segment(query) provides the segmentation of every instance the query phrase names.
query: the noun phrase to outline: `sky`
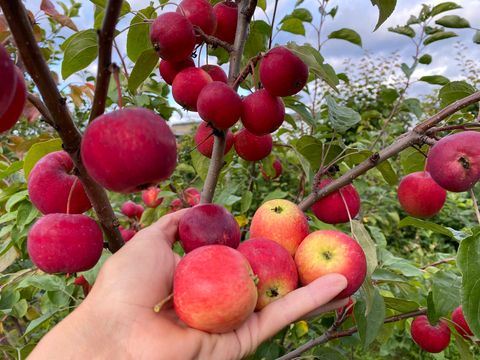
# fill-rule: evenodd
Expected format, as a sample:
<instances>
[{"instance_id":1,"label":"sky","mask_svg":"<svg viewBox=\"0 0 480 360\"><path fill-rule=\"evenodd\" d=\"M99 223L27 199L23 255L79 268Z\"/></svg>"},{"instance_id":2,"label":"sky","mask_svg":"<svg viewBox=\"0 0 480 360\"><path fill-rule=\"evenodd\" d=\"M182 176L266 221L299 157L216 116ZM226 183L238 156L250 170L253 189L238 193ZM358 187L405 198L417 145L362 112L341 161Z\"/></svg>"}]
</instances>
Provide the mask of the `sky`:
<instances>
[{"instance_id":1,"label":"sky","mask_svg":"<svg viewBox=\"0 0 480 360\"><path fill-rule=\"evenodd\" d=\"M443 1L433 0L428 1L414 0L398 0L396 8L391 17L375 33L373 30L378 18L378 9L372 6L370 0L330 0L330 7L338 5L339 9L334 21L329 20L324 24L323 39L332 31L345 27L353 29L362 36L363 47L356 46L345 41L339 40L328 41L321 50L326 62L332 65L337 72L341 72L345 59L350 59L354 62L359 60L367 52L375 55L386 56L394 52L398 52L404 62L410 64L414 49L412 42L409 38L389 32L387 28L405 24L411 14L417 15L423 4L435 5ZM432 64L427 67L423 66L416 71L413 78L418 78L425 75L443 75L453 80L459 77L459 70L456 64L454 44L460 41L468 47L468 52L465 56L472 59L480 59L480 45L473 44L472 39L474 31L470 29L456 29L458 37L441 41L431 44L428 48L428 52L433 58ZM462 8L445 14L454 14L465 17L469 20L472 27L480 28L480 0L456 0ZM281 32L274 38L274 43L284 44L291 40L300 43L316 41L316 35L312 27L306 25L306 37L294 35L290 33ZM82 4L79 17L73 20L81 30L93 26L93 4L88 0L80 0ZM295 6L295 0L279 0L276 19L277 23L284 16L292 12ZM306 0L299 6L309 10L314 15L314 22L318 22L319 17L317 0ZM432 92L432 86L424 83L418 83L410 89L411 95ZM134 10L138 10L150 5L150 0L133 0L129 2ZM26 0L27 7L35 13L39 9L41 0ZM271 20L275 1L267 0L267 16ZM258 8L254 18L263 19L268 18ZM125 35L118 39L119 47L125 49ZM129 20L124 20L117 28L122 29L128 25ZM95 62L87 69L94 73L97 71ZM164 11L174 11L174 7L170 6ZM70 35L71 31L67 30L66 36ZM193 115L186 114L186 119ZM72 81L73 76L66 81ZM158 0L153 4L159 4Z\"/></svg>"}]
</instances>

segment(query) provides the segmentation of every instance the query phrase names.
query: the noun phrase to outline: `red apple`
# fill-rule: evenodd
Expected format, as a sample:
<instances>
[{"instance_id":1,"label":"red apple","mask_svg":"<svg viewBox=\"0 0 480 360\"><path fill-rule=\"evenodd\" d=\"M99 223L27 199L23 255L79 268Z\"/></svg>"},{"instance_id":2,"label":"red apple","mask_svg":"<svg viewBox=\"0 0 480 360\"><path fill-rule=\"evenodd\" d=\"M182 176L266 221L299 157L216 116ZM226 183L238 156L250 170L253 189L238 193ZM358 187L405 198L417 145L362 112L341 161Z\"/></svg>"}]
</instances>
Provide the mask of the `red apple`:
<instances>
[{"instance_id":1,"label":"red apple","mask_svg":"<svg viewBox=\"0 0 480 360\"><path fill-rule=\"evenodd\" d=\"M458 306L453 312L451 318L455 328L460 335L466 339L469 339L473 334L464 316L462 306Z\"/></svg>"},{"instance_id":2,"label":"red apple","mask_svg":"<svg viewBox=\"0 0 480 360\"><path fill-rule=\"evenodd\" d=\"M197 105L197 109L200 117L206 122L212 123L215 128L225 130L236 124L242 113L242 100L235 90L223 82L213 81L204 87L198 96Z\"/></svg>"},{"instance_id":3,"label":"red apple","mask_svg":"<svg viewBox=\"0 0 480 360\"><path fill-rule=\"evenodd\" d=\"M213 130L206 122L201 122L197 128L194 139L196 146L197 150L203 155L209 158L211 158L213 150L214 140ZM226 144L224 154L228 153L232 147L234 142L234 137L230 130L227 130L226 135Z\"/></svg>"},{"instance_id":4,"label":"red apple","mask_svg":"<svg viewBox=\"0 0 480 360\"><path fill-rule=\"evenodd\" d=\"M275 172L275 175L272 177L269 176L263 168L263 166L261 166L261 172L264 179L267 180L275 179L281 176L283 168L282 167L281 161L277 158L276 158L273 163L273 168Z\"/></svg>"},{"instance_id":5,"label":"red apple","mask_svg":"<svg viewBox=\"0 0 480 360\"><path fill-rule=\"evenodd\" d=\"M16 76L17 78L16 83L16 87L14 92L14 96L8 107L8 110L4 112L2 116L0 116L0 132L3 132L12 128L16 123L19 119L23 111L25 104L27 94L26 89L25 81L22 73L19 69L15 67Z\"/></svg>"},{"instance_id":6,"label":"red apple","mask_svg":"<svg viewBox=\"0 0 480 360\"><path fill-rule=\"evenodd\" d=\"M206 0L182 0L178 5L177 9L177 13L184 15L192 24L197 26L201 28L207 35L213 34L216 29L217 25L217 20L211 4ZM201 43L202 40L199 36L197 39L197 43Z\"/></svg>"},{"instance_id":7,"label":"red apple","mask_svg":"<svg viewBox=\"0 0 480 360\"><path fill-rule=\"evenodd\" d=\"M179 210L183 208L183 203L181 199L177 198L171 202L169 206L170 208L170 212L174 212Z\"/></svg>"},{"instance_id":8,"label":"red apple","mask_svg":"<svg viewBox=\"0 0 480 360\"><path fill-rule=\"evenodd\" d=\"M224 83L228 83L228 78L225 72L220 66L211 64L207 64L200 67L208 73L211 77L213 81L219 81Z\"/></svg>"},{"instance_id":9,"label":"red apple","mask_svg":"<svg viewBox=\"0 0 480 360\"><path fill-rule=\"evenodd\" d=\"M466 131L444 137L431 148L428 154L426 169L438 185L449 191L456 192L462 192L471 189L480 178L480 133L473 131Z\"/></svg>"},{"instance_id":10,"label":"red apple","mask_svg":"<svg viewBox=\"0 0 480 360\"><path fill-rule=\"evenodd\" d=\"M124 202L121 207L121 212L125 215L130 218L135 218L139 219L142 215L144 210L143 206L140 205L135 203L134 202L129 200L129 201Z\"/></svg>"},{"instance_id":11,"label":"red apple","mask_svg":"<svg viewBox=\"0 0 480 360\"><path fill-rule=\"evenodd\" d=\"M58 151L47 154L36 163L29 175L28 180L28 191L30 199L33 204L42 214L57 213L71 213L73 214L82 213L90 209L92 206L81 182L78 177L72 174L74 170L74 165L69 155L64 151Z\"/></svg>"},{"instance_id":12,"label":"red apple","mask_svg":"<svg viewBox=\"0 0 480 360\"><path fill-rule=\"evenodd\" d=\"M352 219L359 213L360 207L360 198L358 193L353 185L349 184L321 199L317 200L311 208L316 217L323 222L330 224L336 224L349 222L349 212ZM324 188L333 181L330 179L323 179L318 185L318 189Z\"/></svg>"},{"instance_id":13,"label":"red apple","mask_svg":"<svg viewBox=\"0 0 480 360\"><path fill-rule=\"evenodd\" d=\"M190 67L179 72L175 78L172 85L172 95L176 102L184 108L191 111L197 111L197 101L200 93L205 86L212 82L212 79L203 69L199 68Z\"/></svg>"},{"instance_id":14,"label":"red apple","mask_svg":"<svg viewBox=\"0 0 480 360\"><path fill-rule=\"evenodd\" d=\"M259 71L260 79L264 87L271 95L284 97L293 95L299 92L306 85L308 78L308 66L297 56L285 47L275 47L268 52L261 60Z\"/></svg>"},{"instance_id":15,"label":"red apple","mask_svg":"<svg viewBox=\"0 0 480 360\"><path fill-rule=\"evenodd\" d=\"M298 275L295 263L289 252L279 244L269 239L253 238L240 244L237 250L246 257L254 273L258 278L257 288L258 290L258 298L256 310L260 310L272 302L282 297L297 288L298 284Z\"/></svg>"},{"instance_id":16,"label":"red apple","mask_svg":"<svg viewBox=\"0 0 480 360\"><path fill-rule=\"evenodd\" d=\"M176 12L166 12L157 17L151 26L150 37L152 43L159 56L164 60L173 61L181 61L188 58L192 54L196 41L196 36L192 25L186 17Z\"/></svg>"},{"instance_id":17,"label":"red apple","mask_svg":"<svg viewBox=\"0 0 480 360\"><path fill-rule=\"evenodd\" d=\"M106 188L112 191L127 193L142 190L167 178L173 173L176 165L176 138L165 121L151 110L139 108L125 108L98 117L88 126L83 138L81 148L81 155L85 166L90 175L99 183Z\"/></svg>"},{"instance_id":18,"label":"red apple","mask_svg":"<svg viewBox=\"0 0 480 360\"><path fill-rule=\"evenodd\" d=\"M441 319L436 325L431 325L426 315L421 315L414 319L411 325L411 335L414 341L424 350L430 353L439 353L448 347L451 333L447 322Z\"/></svg>"},{"instance_id":19,"label":"red apple","mask_svg":"<svg viewBox=\"0 0 480 360\"><path fill-rule=\"evenodd\" d=\"M261 136L254 135L244 128L239 131L235 134L234 141L234 146L237 153L242 159L249 161L256 161L261 160L266 157L271 153L273 145L273 141L271 135L269 134Z\"/></svg>"},{"instance_id":20,"label":"red apple","mask_svg":"<svg viewBox=\"0 0 480 360\"><path fill-rule=\"evenodd\" d=\"M307 285L316 279L327 274L334 273L338 273L346 277L348 284L346 288L336 297L339 298L345 298L356 292L361 286L365 278L367 266L365 254L359 244L352 238L342 232L335 230L320 230L312 233L305 238L298 248L295 257L295 261L299 275L300 280L303 285Z\"/></svg>"},{"instance_id":21,"label":"red apple","mask_svg":"<svg viewBox=\"0 0 480 360\"><path fill-rule=\"evenodd\" d=\"M120 225L119 230L120 232L124 241L127 242L133 238L133 237L136 233L137 232L133 229L129 229L131 228L126 229L121 226Z\"/></svg>"},{"instance_id":22,"label":"red apple","mask_svg":"<svg viewBox=\"0 0 480 360\"><path fill-rule=\"evenodd\" d=\"M349 297L346 305L342 307L337 309L337 316L338 316L344 313L346 317L350 316L353 314L355 302L352 299L352 297Z\"/></svg>"},{"instance_id":23,"label":"red apple","mask_svg":"<svg viewBox=\"0 0 480 360\"><path fill-rule=\"evenodd\" d=\"M188 187L190 188L185 189L183 193L184 195L185 200L190 206L194 206L200 203L201 193L197 189L193 187Z\"/></svg>"},{"instance_id":24,"label":"red apple","mask_svg":"<svg viewBox=\"0 0 480 360\"><path fill-rule=\"evenodd\" d=\"M0 77L2 81L0 83L0 118L8 110L14 96L17 88L17 84L16 84L18 77L16 73L15 66L4 46L0 44Z\"/></svg>"},{"instance_id":25,"label":"red apple","mask_svg":"<svg viewBox=\"0 0 480 360\"><path fill-rule=\"evenodd\" d=\"M162 197L158 197L161 191L158 187L151 187L141 192L143 193L142 194L142 199L146 206L151 208L155 208L159 206L163 202L164 198Z\"/></svg>"},{"instance_id":26,"label":"red apple","mask_svg":"<svg viewBox=\"0 0 480 360\"><path fill-rule=\"evenodd\" d=\"M42 217L33 225L28 234L27 247L29 255L33 263L41 270L48 273L71 273L89 270L97 263L100 258L103 248L103 235L101 229L95 221L87 216L79 214L58 214L49 214Z\"/></svg>"},{"instance_id":27,"label":"red apple","mask_svg":"<svg viewBox=\"0 0 480 360\"><path fill-rule=\"evenodd\" d=\"M162 60L161 59L159 67L160 74L164 80L167 84L172 85L175 77L179 72L186 68L191 67L195 67L195 64L192 58L188 58L177 62Z\"/></svg>"},{"instance_id":28,"label":"red apple","mask_svg":"<svg viewBox=\"0 0 480 360\"><path fill-rule=\"evenodd\" d=\"M252 219L250 229L250 237L255 238L264 238L272 240L280 244L293 256L299 245L309 232L309 226L306 218L303 212L299 209L297 205L287 200L281 199L277 199L268 201L261 205L256 211Z\"/></svg>"},{"instance_id":29,"label":"red apple","mask_svg":"<svg viewBox=\"0 0 480 360\"><path fill-rule=\"evenodd\" d=\"M179 239L182 246L186 253L202 246L215 244L228 246L233 248L237 248L240 242L241 235L239 226L233 215L222 206L217 204L201 204L190 209L184 214L180 220L178 229L179 233Z\"/></svg>"},{"instance_id":30,"label":"red apple","mask_svg":"<svg viewBox=\"0 0 480 360\"><path fill-rule=\"evenodd\" d=\"M214 36L233 45L237 27L238 13L238 7L236 3L232 1L224 1L226 2L217 3L214 7L214 12L217 18L217 27Z\"/></svg>"},{"instance_id":31,"label":"red apple","mask_svg":"<svg viewBox=\"0 0 480 360\"><path fill-rule=\"evenodd\" d=\"M261 89L254 92L243 99L242 113L241 116L242 123L247 130L253 134L258 136L272 133L280 127L284 120L285 114L285 107L281 98L270 95L265 89Z\"/></svg>"},{"instance_id":32,"label":"red apple","mask_svg":"<svg viewBox=\"0 0 480 360\"><path fill-rule=\"evenodd\" d=\"M174 307L178 317L190 327L212 333L223 333L235 330L253 313L257 302L257 291L252 270L244 256L236 250L222 245L208 245L196 249L183 257L175 270L173 288Z\"/></svg>"},{"instance_id":33,"label":"red apple","mask_svg":"<svg viewBox=\"0 0 480 360\"><path fill-rule=\"evenodd\" d=\"M411 216L422 218L428 218L437 214L442 208L445 202L447 194L445 190L434 181L428 172L424 171L418 171L410 174L404 177L400 182L398 189L398 199L403 209Z\"/></svg>"}]
</instances>

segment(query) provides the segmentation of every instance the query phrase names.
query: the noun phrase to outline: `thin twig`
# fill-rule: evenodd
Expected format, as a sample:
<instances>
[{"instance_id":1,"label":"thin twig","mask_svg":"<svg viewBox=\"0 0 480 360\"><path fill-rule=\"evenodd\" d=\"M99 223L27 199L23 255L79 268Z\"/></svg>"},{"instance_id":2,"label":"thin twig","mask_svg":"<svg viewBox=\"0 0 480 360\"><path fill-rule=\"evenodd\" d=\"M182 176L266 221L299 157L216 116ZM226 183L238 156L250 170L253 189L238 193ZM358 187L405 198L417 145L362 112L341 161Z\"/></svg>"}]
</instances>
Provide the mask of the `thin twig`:
<instances>
[{"instance_id":1,"label":"thin twig","mask_svg":"<svg viewBox=\"0 0 480 360\"><path fill-rule=\"evenodd\" d=\"M457 259L455 258L445 258L447 259L440 260L423 266L419 269L423 270L427 269L429 267L435 267L439 265L454 261Z\"/></svg>"},{"instance_id":2,"label":"thin twig","mask_svg":"<svg viewBox=\"0 0 480 360\"><path fill-rule=\"evenodd\" d=\"M277 0L275 0L274 10L273 13L271 27L271 31L269 41L268 49L271 49L273 33L274 26L275 24L275 20L278 4L279 1Z\"/></svg>"},{"instance_id":3,"label":"thin twig","mask_svg":"<svg viewBox=\"0 0 480 360\"><path fill-rule=\"evenodd\" d=\"M201 37L204 42L210 45L215 48L216 47L220 47L224 48L227 52L231 53L234 49L233 45L218 38L214 36L206 34L199 26L194 25L194 29L196 34Z\"/></svg>"},{"instance_id":4,"label":"thin twig","mask_svg":"<svg viewBox=\"0 0 480 360\"><path fill-rule=\"evenodd\" d=\"M234 82L232 86L234 89L238 89L239 85L247 78L249 74L251 74L253 70L258 62L263 56L263 54L261 53L251 58L247 64L237 77Z\"/></svg>"}]
</instances>

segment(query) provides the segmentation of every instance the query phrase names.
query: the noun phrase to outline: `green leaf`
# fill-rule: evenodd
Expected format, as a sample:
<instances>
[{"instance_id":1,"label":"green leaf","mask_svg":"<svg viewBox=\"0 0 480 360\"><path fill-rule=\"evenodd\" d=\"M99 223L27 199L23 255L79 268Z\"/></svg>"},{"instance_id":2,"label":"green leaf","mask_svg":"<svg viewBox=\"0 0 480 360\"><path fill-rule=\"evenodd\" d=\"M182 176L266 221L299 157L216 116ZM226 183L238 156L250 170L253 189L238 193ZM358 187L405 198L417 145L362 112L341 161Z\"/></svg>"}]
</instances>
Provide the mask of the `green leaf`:
<instances>
[{"instance_id":1,"label":"green leaf","mask_svg":"<svg viewBox=\"0 0 480 360\"><path fill-rule=\"evenodd\" d=\"M98 42L96 30L90 29L91 30L86 30L75 33L72 37L66 40L68 43L65 47L61 69L63 79L67 79L71 75L78 71L82 70L88 66L97 58L98 50Z\"/></svg>"},{"instance_id":2,"label":"green leaf","mask_svg":"<svg viewBox=\"0 0 480 360\"><path fill-rule=\"evenodd\" d=\"M462 7L453 2L443 2L433 7L431 11L430 16L433 17L443 12L444 12L460 8Z\"/></svg>"},{"instance_id":3,"label":"green leaf","mask_svg":"<svg viewBox=\"0 0 480 360\"><path fill-rule=\"evenodd\" d=\"M253 193L250 191L248 190L243 193L241 200L241 212L242 214L246 213L249 209L251 205L253 197Z\"/></svg>"},{"instance_id":4,"label":"green leaf","mask_svg":"<svg viewBox=\"0 0 480 360\"><path fill-rule=\"evenodd\" d=\"M366 150L360 150L362 151L354 150L347 151L347 156L343 159L347 164L351 166L359 164L366 160L374 154L372 151ZM380 163L375 167L380 172L387 183L391 185L396 185L398 181L398 177L391 164L388 160Z\"/></svg>"},{"instance_id":5,"label":"green leaf","mask_svg":"<svg viewBox=\"0 0 480 360\"><path fill-rule=\"evenodd\" d=\"M470 350L470 343L460 335L456 332L453 332L453 336L454 336L457 347L457 349L460 354L460 358L463 360L474 360L474 358Z\"/></svg>"},{"instance_id":6,"label":"green leaf","mask_svg":"<svg viewBox=\"0 0 480 360\"><path fill-rule=\"evenodd\" d=\"M449 32L442 31L438 32L437 32L427 37L423 42L424 45L427 45L437 41L449 38L459 36L455 33L453 32Z\"/></svg>"},{"instance_id":7,"label":"green leaf","mask_svg":"<svg viewBox=\"0 0 480 360\"><path fill-rule=\"evenodd\" d=\"M451 231L444 227L438 224L424 220L419 219L407 216L399 222L398 227L401 228L409 226L413 226L419 228L425 229L451 237L453 237L453 235Z\"/></svg>"},{"instance_id":8,"label":"green leaf","mask_svg":"<svg viewBox=\"0 0 480 360\"><path fill-rule=\"evenodd\" d=\"M432 278L432 297L435 308L435 312L437 316L446 316L454 310L460 303L461 277L450 271L437 271Z\"/></svg>"},{"instance_id":9,"label":"green leaf","mask_svg":"<svg viewBox=\"0 0 480 360\"><path fill-rule=\"evenodd\" d=\"M478 260L478 254L480 254L480 237L478 233L463 240L460 244L457 256L457 264L462 273L462 302L463 312L469 326L476 337L480 338L480 263Z\"/></svg>"},{"instance_id":10,"label":"green leaf","mask_svg":"<svg viewBox=\"0 0 480 360\"><path fill-rule=\"evenodd\" d=\"M365 227L362 223L357 220L352 220L351 223L352 235L361 246L365 254L367 262L367 275L371 276L378 265L377 255L376 250L376 246Z\"/></svg>"},{"instance_id":11,"label":"green leaf","mask_svg":"<svg viewBox=\"0 0 480 360\"><path fill-rule=\"evenodd\" d=\"M315 120L312 115L311 112L310 108L307 107L304 102L299 101L293 97L285 97L283 99L285 107L295 111L300 117L303 120L311 127L314 128L316 127L316 123Z\"/></svg>"},{"instance_id":12,"label":"green leaf","mask_svg":"<svg viewBox=\"0 0 480 360\"><path fill-rule=\"evenodd\" d=\"M28 190L24 190L14 194L10 197L9 198L5 205L5 210L8 212L12 211L13 206L26 199L28 195Z\"/></svg>"},{"instance_id":13,"label":"green leaf","mask_svg":"<svg viewBox=\"0 0 480 360\"><path fill-rule=\"evenodd\" d=\"M124 0L121 7L120 16L123 16L130 12L131 10L130 4L126 1ZM90 0L92 3L98 6L103 9L105 9L107 5L107 0Z\"/></svg>"},{"instance_id":14,"label":"green leaf","mask_svg":"<svg viewBox=\"0 0 480 360\"><path fill-rule=\"evenodd\" d=\"M375 31L382 25L393 12L395 8L397 0L371 0L373 6L377 6L379 9L379 18L374 30Z\"/></svg>"},{"instance_id":15,"label":"green leaf","mask_svg":"<svg viewBox=\"0 0 480 360\"><path fill-rule=\"evenodd\" d=\"M130 75L128 82L128 87L131 92L135 92L140 85L145 81L152 72L158 63L159 62L159 58L155 50L153 48L144 51L140 56L137 61Z\"/></svg>"},{"instance_id":16,"label":"green leaf","mask_svg":"<svg viewBox=\"0 0 480 360\"><path fill-rule=\"evenodd\" d=\"M337 145L322 145L321 141L312 136L306 135L295 141L293 144L295 148L310 164L312 169L318 169L320 166L323 158L325 158L324 165L330 163L337 156L341 153L342 149ZM326 152L329 147L328 154Z\"/></svg>"},{"instance_id":17,"label":"green leaf","mask_svg":"<svg viewBox=\"0 0 480 360\"><path fill-rule=\"evenodd\" d=\"M0 172L0 180L1 180L13 174L22 169L23 165L24 165L24 161L16 161L12 163L8 166L8 167Z\"/></svg>"},{"instance_id":18,"label":"green leaf","mask_svg":"<svg viewBox=\"0 0 480 360\"><path fill-rule=\"evenodd\" d=\"M17 289L20 289L32 286L38 289L48 291L60 291L65 289L65 281L61 276L57 276L45 274L36 274L25 278L17 285Z\"/></svg>"},{"instance_id":19,"label":"green leaf","mask_svg":"<svg viewBox=\"0 0 480 360\"><path fill-rule=\"evenodd\" d=\"M31 146L26 155L24 159L23 170L24 170L25 178L27 179L32 169L37 162L44 156L49 153L62 150L62 144L63 144L62 140L58 138L59 139L54 139L37 143Z\"/></svg>"},{"instance_id":20,"label":"green leaf","mask_svg":"<svg viewBox=\"0 0 480 360\"><path fill-rule=\"evenodd\" d=\"M275 190L269 193L263 200L263 202L264 202L275 199L282 199L286 197L287 197L288 193L283 191L279 189L275 189Z\"/></svg>"},{"instance_id":21,"label":"green leaf","mask_svg":"<svg viewBox=\"0 0 480 360\"><path fill-rule=\"evenodd\" d=\"M365 317L366 306L364 301L357 302L354 308L354 314L356 323L357 323L359 335L364 348L365 348L374 341L383 325L385 317L385 305L383 297L379 294L378 289L375 289L373 297L373 302L371 310Z\"/></svg>"},{"instance_id":22,"label":"green leaf","mask_svg":"<svg viewBox=\"0 0 480 360\"><path fill-rule=\"evenodd\" d=\"M441 101L441 106L442 108L456 101L474 93L476 91L473 86L463 81L452 81L447 84L441 88L439 93L439 97Z\"/></svg>"},{"instance_id":23,"label":"green leaf","mask_svg":"<svg viewBox=\"0 0 480 360\"><path fill-rule=\"evenodd\" d=\"M407 37L414 38L416 34L413 28L407 25L405 26L400 26L392 27L388 28L388 31L396 33L407 36Z\"/></svg>"},{"instance_id":24,"label":"green leaf","mask_svg":"<svg viewBox=\"0 0 480 360\"><path fill-rule=\"evenodd\" d=\"M312 353L313 357L308 356L307 358L318 360L347 360L347 357L339 351L338 351L333 348L317 346L313 352Z\"/></svg>"},{"instance_id":25,"label":"green leaf","mask_svg":"<svg viewBox=\"0 0 480 360\"><path fill-rule=\"evenodd\" d=\"M443 76L439 75L432 75L430 76L424 76L419 79L419 81L428 82L426 83L437 85L445 85L451 81L447 78Z\"/></svg>"},{"instance_id":26,"label":"green leaf","mask_svg":"<svg viewBox=\"0 0 480 360\"><path fill-rule=\"evenodd\" d=\"M60 311L61 310L56 309L52 310L33 320L29 323L23 334L23 338L24 337L37 328L45 323L53 317L56 313Z\"/></svg>"},{"instance_id":27,"label":"green leaf","mask_svg":"<svg viewBox=\"0 0 480 360\"><path fill-rule=\"evenodd\" d=\"M134 62L136 62L145 50L152 48L152 45L149 34L150 29L150 25L144 22L144 18L151 19L156 18L156 13L154 7L148 5L148 7L139 11L132 19L130 23L130 28L128 31L126 46L127 52L128 57Z\"/></svg>"},{"instance_id":28,"label":"green leaf","mask_svg":"<svg viewBox=\"0 0 480 360\"><path fill-rule=\"evenodd\" d=\"M405 99L401 107L401 111L404 111L409 112L415 114L416 117L420 119L423 113L422 104L419 99L415 98L407 98L409 99Z\"/></svg>"},{"instance_id":29,"label":"green leaf","mask_svg":"<svg viewBox=\"0 0 480 360\"><path fill-rule=\"evenodd\" d=\"M296 8L292 13L284 17L281 22L283 22L288 19L293 18L295 18L302 21L303 22L312 22L313 18L313 17L310 12L310 11L304 8Z\"/></svg>"},{"instance_id":30,"label":"green leaf","mask_svg":"<svg viewBox=\"0 0 480 360\"><path fill-rule=\"evenodd\" d=\"M202 180L205 180L208 172L209 162L210 164L210 159L202 155L197 151L193 151L191 154L192 162L192 164L195 170L199 176Z\"/></svg>"},{"instance_id":31,"label":"green leaf","mask_svg":"<svg viewBox=\"0 0 480 360\"><path fill-rule=\"evenodd\" d=\"M333 97L327 94L326 99L328 110L328 118L333 128L340 133L344 132L355 125L361 120L361 116L354 110L350 108L338 105Z\"/></svg>"},{"instance_id":32,"label":"green leaf","mask_svg":"<svg viewBox=\"0 0 480 360\"><path fill-rule=\"evenodd\" d=\"M480 44L480 30L477 30L474 35L472 40L473 40L474 43L479 44Z\"/></svg>"},{"instance_id":33,"label":"green leaf","mask_svg":"<svg viewBox=\"0 0 480 360\"><path fill-rule=\"evenodd\" d=\"M436 24L449 28L468 28L470 27L470 23L465 18L455 15L447 15L435 21Z\"/></svg>"},{"instance_id":34,"label":"green leaf","mask_svg":"<svg viewBox=\"0 0 480 360\"><path fill-rule=\"evenodd\" d=\"M384 297L385 306L388 308L404 313L405 313L417 310L420 306L419 304L414 301L399 298L389 297Z\"/></svg>"},{"instance_id":35,"label":"green leaf","mask_svg":"<svg viewBox=\"0 0 480 360\"><path fill-rule=\"evenodd\" d=\"M429 65L432 61L432 56L428 54L425 54L421 56L418 61L421 64Z\"/></svg>"},{"instance_id":36,"label":"green leaf","mask_svg":"<svg viewBox=\"0 0 480 360\"><path fill-rule=\"evenodd\" d=\"M352 43L361 47L362 47L362 41L360 35L355 31L351 29L347 28L343 28L332 32L328 35L329 40L330 39L341 39Z\"/></svg>"},{"instance_id":37,"label":"green leaf","mask_svg":"<svg viewBox=\"0 0 480 360\"><path fill-rule=\"evenodd\" d=\"M267 6L266 4L266 0L258 0L257 2L257 6L261 8L261 9L265 11Z\"/></svg>"},{"instance_id":38,"label":"green leaf","mask_svg":"<svg viewBox=\"0 0 480 360\"><path fill-rule=\"evenodd\" d=\"M257 20L251 22L249 35L245 44L244 56L248 59L258 54L267 50L268 42L271 32L271 26L263 20ZM228 59L228 53L227 55L227 61Z\"/></svg>"},{"instance_id":39,"label":"green leaf","mask_svg":"<svg viewBox=\"0 0 480 360\"><path fill-rule=\"evenodd\" d=\"M410 147L400 153L400 161L403 171L405 175L415 172L424 170L426 158L421 152L412 147ZM424 145L420 150L426 155L428 151L428 145Z\"/></svg>"},{"instance_id":40,"label":"green leaf","mask_svg":"<svg viewBox=\"0 0 480 360\"><path fill-rule=\"evenodd\" d=\"M305 35L305 29L302 21L296 18L291 17L284 19L281 26L280 30L281 30L295 34L300 35Z\"/></svg>"}]
</instances>

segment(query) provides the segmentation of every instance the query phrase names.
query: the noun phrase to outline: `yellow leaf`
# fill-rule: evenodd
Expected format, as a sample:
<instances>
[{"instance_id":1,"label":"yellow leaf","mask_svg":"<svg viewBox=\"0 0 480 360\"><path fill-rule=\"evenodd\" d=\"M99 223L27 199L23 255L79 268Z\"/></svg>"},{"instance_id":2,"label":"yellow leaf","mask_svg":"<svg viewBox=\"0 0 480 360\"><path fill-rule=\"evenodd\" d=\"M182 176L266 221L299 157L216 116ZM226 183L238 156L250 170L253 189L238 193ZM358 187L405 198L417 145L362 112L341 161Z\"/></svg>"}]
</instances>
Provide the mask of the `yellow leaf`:
<instances>
[{"instance_id":1,"label":"yellow leaf","mask_svg":"<svg viewBox=\"0 0 480 360\"><path fill-rule=\"evenodd\" d=\"M239 215L234 217L240 227L246 226L248 224L248 220L246 216L244 215Z\"/></svg>"}]
</instances>

